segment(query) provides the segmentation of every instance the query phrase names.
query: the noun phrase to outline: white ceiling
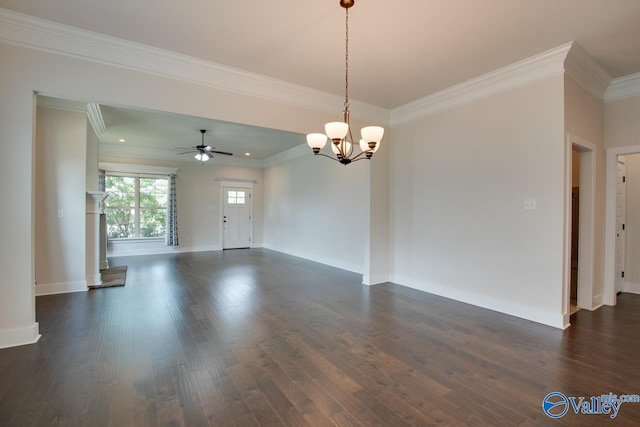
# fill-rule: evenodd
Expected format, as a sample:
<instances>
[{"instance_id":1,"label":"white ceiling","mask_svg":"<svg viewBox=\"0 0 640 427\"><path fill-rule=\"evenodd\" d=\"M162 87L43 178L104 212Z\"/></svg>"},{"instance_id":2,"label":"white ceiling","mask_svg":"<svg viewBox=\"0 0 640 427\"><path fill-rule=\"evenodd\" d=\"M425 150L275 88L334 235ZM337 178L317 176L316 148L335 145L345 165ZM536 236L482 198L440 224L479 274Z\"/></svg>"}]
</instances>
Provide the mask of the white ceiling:
<instances>
[{"instance_id":1,"label":"white ceiling","mask_svg":"<svg viewBox=\"0 0 640 427\"><path fill-rule=\"evenodd\" d=\"M306 145L305 135L295 133L210 119L156 111L100 105L99 109L106 129L98 135L101 155L130 156L180 161L195 162L193 154L179 154L201 143L202 139L201 129L206 130L205 145L211 145L215 150L234 153L232 157L217 154L211 163L231 163L250 166L261 166L260 161L297 146ZM87 112L87 103L83 102L44 96L38 96L38 106L83 112Z\"/></svg>"},{"instance_id":2,"label":"white ceiling","mask_svg":"<svg viewBox=\"0 0 640 427\"><path fill-rule=\"evenodd\" d=\"M294 133L203 118L153 111L128 109L101 105L101 109L106 128L98 137L103 145L118 145L122 153L127 154L127 147L145 148L157 151L156 156L162 158L170 157L192 162L194 155L186 154L182 155L176 154L201 143L202 137L200 129L208 130L205 136L205 145L211 145L215 150L233 153L234 157L262 160L286 150L305 143L305 136ZM125 144L117 141L121 138L126 140ZM251 156L244 156L247 151ZM113 153L115 147L110 147Z\"/></svg>"},{"instance_id":3,"label":"white ceiling","mask_svg":"<svg viewBox=\"0 0 640 427\"><path fill-rule=\"evenodd\" d=\"M358 0L350 12L350 94L352 99L390 109L574 40L615 78L640 72L640 0L406 0L401 2L384 0ZM255 0L233 1L209 0L120 0L98 1L76 0L0 0L1 7L80 28L180 53L340 95L344 89L344 11L336 0L274 1ZM197 145L200 141L199 129L209 129L206 142L219 150L234 152L234 160L251 151L251 159L258 161L305 142L302 135L211 120L163 113L102 106L107 130L99 136L104 152L179 160L190 156L177 157L175 148ZM126 138L126 144L118 143L118 138Z\"/></svg>"},{"instance_id":4,"label":"white ceiling","mask_svg":"<svg viewBox=\"0 0 640 427\"><path fill-rule=\"evenodd\" d=\"M640 72L640 0L420 0L391 1L385 0L358 0L351 12L351 50L350 61L352 98L386 108L394 108L437 91L571 41L575 40L614 77ZM38 17L184 54L341 95L343 88L344 13L337 0L275 1L255 0L232 1L212 0L120 0L98 1L76 0L0 0L0 6Z\"/></svg>"}]
</instances>

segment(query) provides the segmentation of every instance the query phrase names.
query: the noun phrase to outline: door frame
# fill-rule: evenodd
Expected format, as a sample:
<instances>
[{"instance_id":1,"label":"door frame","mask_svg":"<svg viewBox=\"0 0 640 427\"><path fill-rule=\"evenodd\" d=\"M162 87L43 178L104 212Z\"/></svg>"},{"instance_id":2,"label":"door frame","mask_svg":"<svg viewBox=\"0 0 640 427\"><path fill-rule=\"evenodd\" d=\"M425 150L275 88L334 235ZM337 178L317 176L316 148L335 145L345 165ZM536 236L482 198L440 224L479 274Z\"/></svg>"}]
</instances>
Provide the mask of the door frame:
<instances>
[{"instance_id":1,"label":"door frame","mask_svg":"<svg viewBox=\"0 0 640 427\"><path fill-rule=\"evenodd\" d=\"M565 145L565 208L564 223L565 227L564 240L563 317L565 328L570 325L571 258L572 202L572 152L574 148L580 152L580 176L579 180L580 194L579 204L578 273L577 292L578 306L583 309L594 310L601 304L602 295L594 295L594 279L595 275L594 266L595 257L596 189L596 154L597 146L593 143L571 134L567 134Z\"/></svg>"},{"instance_id":2,"label":"door frame","mask_svg":"<svg viewBox=\"0 0 640 427\"><path fill-rule=\"evenodd\" d=\"M615 254L616 218L616 203L617 193L616 189L617 181L617 161L619 155L628 155L640 153L640 145L612 148L606 150L606 171L605 184L606 188L605 213L605 225L604 282L603 303L611 306L615 306L617 302L617 297L615 289Z\"/></svg>"},{"instance_id":3,"label":"door frame","mask_svg":"<svg viewBox=\"0 0 640 427\"><path fill-rule=\"evenodd\" d=\"M250 231L250 243L249 247L254 248L254 229L253 225L254 221L253 200L253 187L254 181L234 180L219 180L219 200L220 204L219 225L220 247L222 251L224 248L224 214L224 201L225 189L243 189L251 191L251 196L249 199L250 221L249 227Z\"/></svg>"},{"instance_id":4,"label":"door frame","mask_svg":"<svg viewBox=\"0 0 640 427\"><path fill-rule=\"evenodd\" d=\"M617 213L618 195L618 190L617 186L621 183L618 179L618 168L621 163L623 166L624 176L626 176L626 160L623 154L616 157L616 231L616 235L620 232L621 246L621 255L622 263L621 270L616 263L615 269L615 282L618 279L618 274L625 271L626 267L626 232L624 227L622 227L626 222L626 187L623 179L622 186L624 194L622 196L623 200L621 200L622 204L622 214L623 216L621 226L619 226ZM616 297L620 292L624 292L625 286L625 281L623 276L621 274L621 286L619 289L614 281L614 286ZM616 258L619 254L616 244Z\"/></svg>"}]
</instances>

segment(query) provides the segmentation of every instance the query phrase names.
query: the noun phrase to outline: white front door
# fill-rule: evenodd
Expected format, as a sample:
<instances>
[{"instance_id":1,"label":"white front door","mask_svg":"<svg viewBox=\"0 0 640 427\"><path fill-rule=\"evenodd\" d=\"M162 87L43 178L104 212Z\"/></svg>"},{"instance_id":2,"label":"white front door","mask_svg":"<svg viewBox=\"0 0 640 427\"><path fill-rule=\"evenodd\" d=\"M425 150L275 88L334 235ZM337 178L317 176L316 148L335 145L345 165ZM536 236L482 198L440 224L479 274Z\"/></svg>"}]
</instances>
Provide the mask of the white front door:
<instances>
[{"instance_id":1,"label":"white front door","mask_svg":"<svg viewBox=\"0 0 640 427\"><path fill-rule=\"evenodd\" d=\"M624 289L625 249L626 209L626 164L623 156L619 156L617 163L616 213L616 248L615 246L616 268L615 293L622 292Z\"/></svg>"},{"instance_id":2,"label":"white front door","mask_svg":"<svg viewBox=\"0 0 640 427\"><path fill-rule=\"evenodd\" d=\"M251 190L246 188L237 188L223 187L223 249L248 248L251 243Z\"/></svg>"}]
</instances>

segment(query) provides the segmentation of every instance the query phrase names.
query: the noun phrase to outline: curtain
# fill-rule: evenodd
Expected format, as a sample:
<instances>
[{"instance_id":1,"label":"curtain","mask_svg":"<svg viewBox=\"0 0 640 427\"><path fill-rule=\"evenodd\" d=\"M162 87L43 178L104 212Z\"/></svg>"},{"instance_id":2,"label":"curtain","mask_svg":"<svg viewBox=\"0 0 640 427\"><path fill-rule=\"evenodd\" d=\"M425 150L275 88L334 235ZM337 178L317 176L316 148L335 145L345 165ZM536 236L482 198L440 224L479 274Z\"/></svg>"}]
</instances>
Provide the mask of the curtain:
<instances>
[{"instance_id":1,"label":"curtain","mask_svg":"<svg viewBox=\"0 0 640 427\"><path fill-rule=\"evenodd\" d=\"M169 177L169 183L167 207L166 224L165 242L167 246L178 246L177 214L176 189L176 175L172 173Z\"/></svg>"},{"instance_id":2,"label":"curtain","mask_svg":"<svg viewBox=\"0 0 640 427\"><path fill-rule=\"evenodd\" d=\"M105 170L101 169L99 169L98 174L98 191L106 191L106 179Z\"/></svg>"}]
</instances>

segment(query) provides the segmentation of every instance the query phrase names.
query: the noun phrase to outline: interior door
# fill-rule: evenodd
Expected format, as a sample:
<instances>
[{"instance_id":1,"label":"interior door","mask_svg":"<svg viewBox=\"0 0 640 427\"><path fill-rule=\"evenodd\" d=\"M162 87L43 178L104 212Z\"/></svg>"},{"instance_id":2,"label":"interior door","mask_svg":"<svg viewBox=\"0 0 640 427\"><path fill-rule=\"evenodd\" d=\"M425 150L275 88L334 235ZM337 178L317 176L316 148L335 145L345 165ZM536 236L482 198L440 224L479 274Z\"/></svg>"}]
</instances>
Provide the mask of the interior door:
<instances>
[{"instance_id":1,"label":"interior door","mask_svg":"<svg viewBox=\"0 0 640 427\"><path fill-rule=\"evenodd\" d=\"M615 249L616 263L616 272L615 289L616 293L624 291L625 248L626 212L626 164L623 156L619 156L617 163L616 215L616 245Z\"/></svg>"},{"instance_id":2,"label":"interior door","mask_svg":"<svg viewBox=\"0 0 640 427\"><path fill-rule=\"evenodd\" d=\"M223 249L249 248L251 243L251 220L251 190L246 188L236 188L224 187L223 192Z\"/></svg>"}]
</instances>

